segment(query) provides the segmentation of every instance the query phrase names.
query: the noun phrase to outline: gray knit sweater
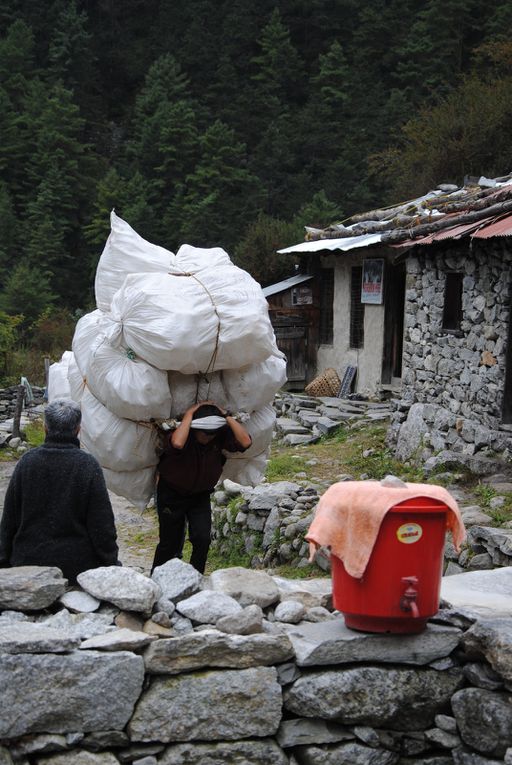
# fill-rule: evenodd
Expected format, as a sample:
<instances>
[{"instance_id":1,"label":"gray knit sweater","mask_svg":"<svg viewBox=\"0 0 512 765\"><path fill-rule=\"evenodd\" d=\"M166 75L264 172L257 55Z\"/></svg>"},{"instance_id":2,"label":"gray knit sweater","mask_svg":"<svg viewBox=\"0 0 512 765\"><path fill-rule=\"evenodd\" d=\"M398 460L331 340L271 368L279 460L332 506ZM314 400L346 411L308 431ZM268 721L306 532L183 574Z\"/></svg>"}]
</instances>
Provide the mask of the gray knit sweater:
<instances>
[{"instance_id":1,"label":"gray knit sweater","mask_svg":"<svg viewBox=\"0 0 512 765\"><path fill-rule=\"evenodd\" d=\"M24 454L16 466L6 492L3 515L0 524L0 566L42 565L59 567L72 583L79 573L90 568L117 563L118 550L113 512L100 465L93 456L81 451L78 439L71 437L47 437L44 444Z\"/></svg>"}]
</instances>

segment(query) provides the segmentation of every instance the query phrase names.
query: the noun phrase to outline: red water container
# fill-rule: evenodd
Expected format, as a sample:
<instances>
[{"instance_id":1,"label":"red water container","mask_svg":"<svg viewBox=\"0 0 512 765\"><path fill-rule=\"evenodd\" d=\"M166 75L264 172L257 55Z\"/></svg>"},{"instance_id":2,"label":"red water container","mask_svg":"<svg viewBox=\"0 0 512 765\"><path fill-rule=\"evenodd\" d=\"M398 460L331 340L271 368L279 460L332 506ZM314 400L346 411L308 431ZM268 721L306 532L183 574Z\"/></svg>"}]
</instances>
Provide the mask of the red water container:
<instances>
[{"instance_id":1,"label":"red water container","mask_svg":"<svg viewBox=\"0 0 512 765\"><path fill-rule=\"evenodd\" d=\"M384 517L365 572L360 580L347 573L342 561L336 555L331 555L334 607L344 615L346 626L352 629L369 632L418 633L425 628L427 620L438 611L448 507L441 501L425 497L405 500L391 508Z\"/></svg>"}]
</instances>

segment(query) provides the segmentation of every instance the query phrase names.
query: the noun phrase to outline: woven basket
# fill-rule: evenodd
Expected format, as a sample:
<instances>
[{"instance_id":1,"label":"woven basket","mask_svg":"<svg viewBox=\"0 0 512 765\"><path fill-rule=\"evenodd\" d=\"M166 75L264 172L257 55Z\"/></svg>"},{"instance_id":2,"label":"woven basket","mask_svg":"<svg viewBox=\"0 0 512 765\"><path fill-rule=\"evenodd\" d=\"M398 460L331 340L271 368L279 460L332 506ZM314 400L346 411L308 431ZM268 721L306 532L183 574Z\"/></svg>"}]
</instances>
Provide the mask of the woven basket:
<instances>
[{"instance_id":1,"label":"woven basket","mask_svg":"<svg viewBox=\"0 0 512 765\"><path fill-rule=\"evenodd\" d=\"M335 397L337 396L341 386L341 381L335 369L333 368L327 368L324 372L309 383L305 388L305 393L312 396L324 396Z\"/></svg>"}]
</instances>

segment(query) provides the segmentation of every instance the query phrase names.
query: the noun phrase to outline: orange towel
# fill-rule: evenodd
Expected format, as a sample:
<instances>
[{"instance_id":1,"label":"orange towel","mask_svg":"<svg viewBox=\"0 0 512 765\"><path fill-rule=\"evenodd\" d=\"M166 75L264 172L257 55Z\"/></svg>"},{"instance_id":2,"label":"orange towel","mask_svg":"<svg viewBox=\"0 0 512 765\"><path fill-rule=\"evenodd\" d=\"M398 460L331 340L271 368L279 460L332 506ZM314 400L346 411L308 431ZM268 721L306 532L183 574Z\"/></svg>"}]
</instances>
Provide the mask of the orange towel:
<instances>
[{"instance_id":1,"label":"orange towel","mask_svg":"<svg viewBox=\"0 0 512 765\"><path fill-rule=\"evenodd\" d=\"M321 497L313 520L305 537L310 542L310 560L312 560L317 547L326 546L343 561L346 571L355 578L359 578L363 575L378 535L379 529L384 516L394 505L409 499L423 497L439 500L447 505L447 528L451 531L454 544L458 551L465 536L465 530L457 503L447 490L442 487L433 485L408 483L401 487L382 486L378 481L350 481L333 484Z\"/></svg>"}]
</instances>

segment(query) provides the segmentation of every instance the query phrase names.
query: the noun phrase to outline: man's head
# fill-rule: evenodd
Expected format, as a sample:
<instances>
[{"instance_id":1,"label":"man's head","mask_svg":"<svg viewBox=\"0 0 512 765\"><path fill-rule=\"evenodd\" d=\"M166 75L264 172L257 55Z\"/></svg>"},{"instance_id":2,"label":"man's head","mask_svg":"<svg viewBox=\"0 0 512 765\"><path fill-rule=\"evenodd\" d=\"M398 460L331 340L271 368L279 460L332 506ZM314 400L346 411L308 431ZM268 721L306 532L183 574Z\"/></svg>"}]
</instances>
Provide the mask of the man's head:
<instances>
[{"instance_id":1,"label":"man's head","mask_svg":"<svg viewBox=\"0 0 512 765\"><path fill-rule=\"evenodd\" d=\"M212 404L204 404L197 409L192 416L192 422L191 427L197 440L202 444L206 444L213 440L221 428L226 425L225 419L218 408L218 407Z\"/></svg>"},{"instance_id":2,"label":"man's head","mask_svg":"<svg viewBox=\"0 0 512 765\"><path fill-rule=\"evenodd\" d=\"M81 411L79 405L70 399L54 399L46 408L44 415L46 433L51 436L76 436L80 428L81 418Z\"/></svg>"}]
</instances>

